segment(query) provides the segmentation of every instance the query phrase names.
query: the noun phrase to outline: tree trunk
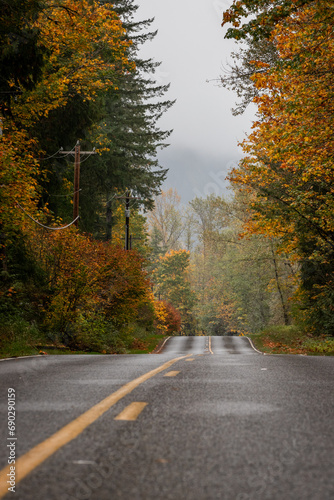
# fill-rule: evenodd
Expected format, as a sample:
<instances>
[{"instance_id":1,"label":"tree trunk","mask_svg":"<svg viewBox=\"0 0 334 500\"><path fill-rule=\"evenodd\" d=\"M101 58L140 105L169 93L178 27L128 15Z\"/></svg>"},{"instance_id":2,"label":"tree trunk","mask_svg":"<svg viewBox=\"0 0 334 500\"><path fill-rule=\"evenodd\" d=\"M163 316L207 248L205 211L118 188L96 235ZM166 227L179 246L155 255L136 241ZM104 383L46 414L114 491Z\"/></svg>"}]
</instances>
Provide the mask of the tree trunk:
<instances>
[{"instance_id":1,"label":"tree trunk","mask_svg":"<svg viewBox=\"0 0 334 500\"><path fill-rule=\"evenodd\" d=\"M282 290L280 285L279 278L277 262L275 252L274 250L272 240L271 242L271 248L273 259L275 274L276 283L281 302L284 320L284 324L287 325L290 323L287 309Z\"/></svg>"},{"instance_id":2,"label":"tree trunk","mask_svg":"<svg viewBox=\"0 0 334 500\"><path fill-rule=\"evenodd\" d=\"M112 239L112 202L113 201L109 200L106 205L106 241L111 241Z\"/></svg>"}]
</instances>

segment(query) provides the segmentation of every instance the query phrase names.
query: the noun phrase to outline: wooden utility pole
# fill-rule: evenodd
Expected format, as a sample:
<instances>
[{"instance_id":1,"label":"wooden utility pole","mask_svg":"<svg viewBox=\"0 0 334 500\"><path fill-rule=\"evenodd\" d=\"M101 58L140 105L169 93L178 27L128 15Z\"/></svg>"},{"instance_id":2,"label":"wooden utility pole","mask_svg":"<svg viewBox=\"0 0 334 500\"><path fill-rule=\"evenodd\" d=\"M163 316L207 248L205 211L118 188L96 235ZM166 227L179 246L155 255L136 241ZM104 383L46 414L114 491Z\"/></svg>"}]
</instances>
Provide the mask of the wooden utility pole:
<instances>
[{"instance_id":1,"label":"wooden utility pole","mask_svg":"<svg viewBox=\"0 0 334 500\"><path fill-rule=\"evenodd\" d=\"M131 192L127 191L125 199L126 200L125 213L125 250L129 250L130 248L130 226L129 222L130 218L130 193Z\"/></svg>"},{"instance_id":2,"label":"wooden utility pole","mask_svg":"<svg viewBox=\"0 0 334 500\"><path fill-rule=\"evenodd\" d=\"M107 201L106 206L106 240L108 241L112 240L112 201L111 199Z\"/></svg>"},{"instance_id":3,"label":"wooden utility pole","mask_svg":"<svg viewBox=\"0 0 334 500\"><path fill-rule=\"evenodd\" d=\"M77 219L75 222L76 227L78 227L79 205L80 178L80 164L82 155L91 155L96 154L95 148L91 151L81 151L80 144L78 140L74 150L75 161L74 164L74 182L73 205L73 220ZM61 154L65 154L68 155L73 154L73 151L61 151Z\"/></svg>"},{"instance_id":4,"label":"wooden utility pole","mask_svg":"<svg viewBox=\"0 0 334 500\"><path fill-rule=\"evenodd\" d=\"M74 220L78 217L79 213L79 197L80 175L80 146L79 141L75 147L75 153L74 176L74 184L73 207L73 220ZM75 223L76 227L78 227L78 218Z\"/></svg>"}]
</instances>

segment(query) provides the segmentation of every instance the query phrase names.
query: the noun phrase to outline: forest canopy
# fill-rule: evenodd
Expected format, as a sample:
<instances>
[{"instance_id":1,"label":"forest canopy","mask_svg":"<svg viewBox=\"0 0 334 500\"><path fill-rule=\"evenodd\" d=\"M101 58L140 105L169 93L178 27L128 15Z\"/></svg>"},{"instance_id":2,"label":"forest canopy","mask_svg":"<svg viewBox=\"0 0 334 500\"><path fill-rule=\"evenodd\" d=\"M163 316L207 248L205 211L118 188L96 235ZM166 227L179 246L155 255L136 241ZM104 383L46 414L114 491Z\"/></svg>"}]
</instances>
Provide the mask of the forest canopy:
<instances>
[{"instance_id":1,"label":"forest canopy","mask_svg":"<svg viewBox=\"0 0 334 500\"><path fill-rule=\"evenodd\" d=\"M139 57L140 46L157 34L149 29L153 19L134 20L138 6L132 1L50 0L0 0L0 121L1 127L0 150L0 235L1 282L0 289L0 313L3 317L3 342L14 336L20 322L22 331L40 331L50 340L85 349L120 350L132 344L134 331L153 331L156 312L169 308L154 301L142 254L134 250L125 253L122 241L117 237L120 203L124 204L124 195L131 192L140 236L145 234L143 217L138 214L139 207L150 208L168 171L160 166L156 157L158 150L166 146L170 131L159 130L158 119L173 103L164 97L169 86L156 84L154 73L160 63ZM73 195L80 196L79 228L73 226ZM74 152L80 143L79 168L75 168L80 184L74 194ZM145 252L145 240L140 251Z\"/></svg>"},{"instance_id":2,"label":"forest canopy","mask_svg":"<svg viewBox=\"0 0 334 500\"><path fill-rule=\"evenodd\" d=\"M171 130L160 130L159 119L175 103L166 97L170 85L159 85L154 76L160 62L141 58L141 44L154 39L153 19L137 20L136 0L0 0L0 285L1 355L24 348L51 343L66 349L109 353L148 349L150 335L155 342L167 335L253 335L271 326L300 325L305 334L334 336L334 294L333 73L333 6L328 0L234 0L222 15L227 37L237 41L229 71L222 75L221 84L235 91L239 100L232 113L242 114L251 102L258 107L251 133L242 141L243 159L229 174L231 188L228 195L196 198L184 206L175 188L161 191L168 172L158 161L158 150L167 147Z\"/></svg>"},{"instance_id":3,"label":"forest canopy","mask_svg":"<svg viewBox=\"0 0 334 500\"><path fill-rule=\"evenodd\" d=\"M249 102L254 102L258 108L257 119L253 124L252 132L242 144L245 155L239 166L230 173L230 180L248 198L249 216L245 226L250 234L261 234L279 240L281 250L290 253L299 265L300 286L299 298L307 323L315 332L333 335L334 317L333 289L334 283L333 251L334 247L333 216L334 202L333 179L333 133L334 45L333 30L334 12L332 2L319 0L279 1L246 0L233 3L223 16L223 25L229 26L226 36L243 41L244 47L234 55L235 63L230 69L229 75L222 75L222 85L237 88L243 101L239 106L239 111L243 111Z\"/></svg>"}]
</instances>

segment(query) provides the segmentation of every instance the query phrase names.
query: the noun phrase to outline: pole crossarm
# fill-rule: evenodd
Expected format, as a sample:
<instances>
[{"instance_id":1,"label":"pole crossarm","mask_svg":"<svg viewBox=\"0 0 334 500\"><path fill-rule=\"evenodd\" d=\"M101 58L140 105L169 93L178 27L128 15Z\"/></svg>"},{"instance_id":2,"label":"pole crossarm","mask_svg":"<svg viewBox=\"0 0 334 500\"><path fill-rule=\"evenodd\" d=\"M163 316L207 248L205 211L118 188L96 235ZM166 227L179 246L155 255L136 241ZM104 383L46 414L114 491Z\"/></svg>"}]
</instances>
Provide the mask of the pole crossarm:
<instances>
[{"instance_id":1,"label":"pole crossarm","mask_svg":"<svg viewBox=\"0 0 334 500\"><path fill-rule=\"evenodd\" d=\"M92 155L97 154L94 147L93 151L80 151L80 155ZM70 154L74 156L75 156L75 151L60 151L59 154L70 155Z\"/></svg>"},{"instance_id":2,"label":"pole crossarm","mask_svg":"<svg viewBox=\"0 0 334 500\"><path fill-rule=\"evenodd\" d=\"M141 198L133 197L129 196L131 197L123 196L116 196L115 199L124 199L135 200L145 202L146 200Z\"/></svg>"}]
</instances>

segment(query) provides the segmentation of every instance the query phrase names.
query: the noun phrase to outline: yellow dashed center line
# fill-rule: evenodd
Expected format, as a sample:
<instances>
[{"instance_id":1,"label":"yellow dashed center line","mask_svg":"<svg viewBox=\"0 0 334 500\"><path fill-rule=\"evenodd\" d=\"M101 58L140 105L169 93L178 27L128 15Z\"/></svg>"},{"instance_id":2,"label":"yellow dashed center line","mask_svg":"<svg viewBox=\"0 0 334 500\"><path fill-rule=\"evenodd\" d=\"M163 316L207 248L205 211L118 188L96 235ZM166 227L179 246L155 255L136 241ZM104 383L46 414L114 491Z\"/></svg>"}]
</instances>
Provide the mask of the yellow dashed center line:
<instances>
[{"instance_id":1,"label":"yellow dashed center line","mask_svg":"<svg viewBox=\"0 0 334 500\"><path fill-rule=\"evenodd\" d=\"M172 371L168 372L163 376L168 377L173 377L179 374L181 372L179 371Z\"/></svg>"},{"instance_id":2,"label":"yellow dashed center line","mask_svg":"<svg viewBox=\"0 0 334 500\"><path fill-rule=\"evenodd\" d=\"M120 400L127 395L144 382L148 380L171 366L178 361L188 357L191 355L186 355L171 360L122 386L122 387L88 410L77 418L66 425L54 434L36 446L16 460L16 485L30 473L58 450L68 443L75 439L79 435L88 427ZM11 473L9 465L0 471L0 499L4 497L8 492L7 475Z\"/></svg>"},{"instance_id":3,"label":"yellow dashed center line","mask_svg":"<svg viewBox=\"0 0 334 500\"><path fill-rule=\"evenodd\" d=\"M116 417L115 416L115 420L130 421L135 421L139 415L144 409L147 405L149 403L141 402L134 402L129 405Z\"/></svg>"}]
</instances>

